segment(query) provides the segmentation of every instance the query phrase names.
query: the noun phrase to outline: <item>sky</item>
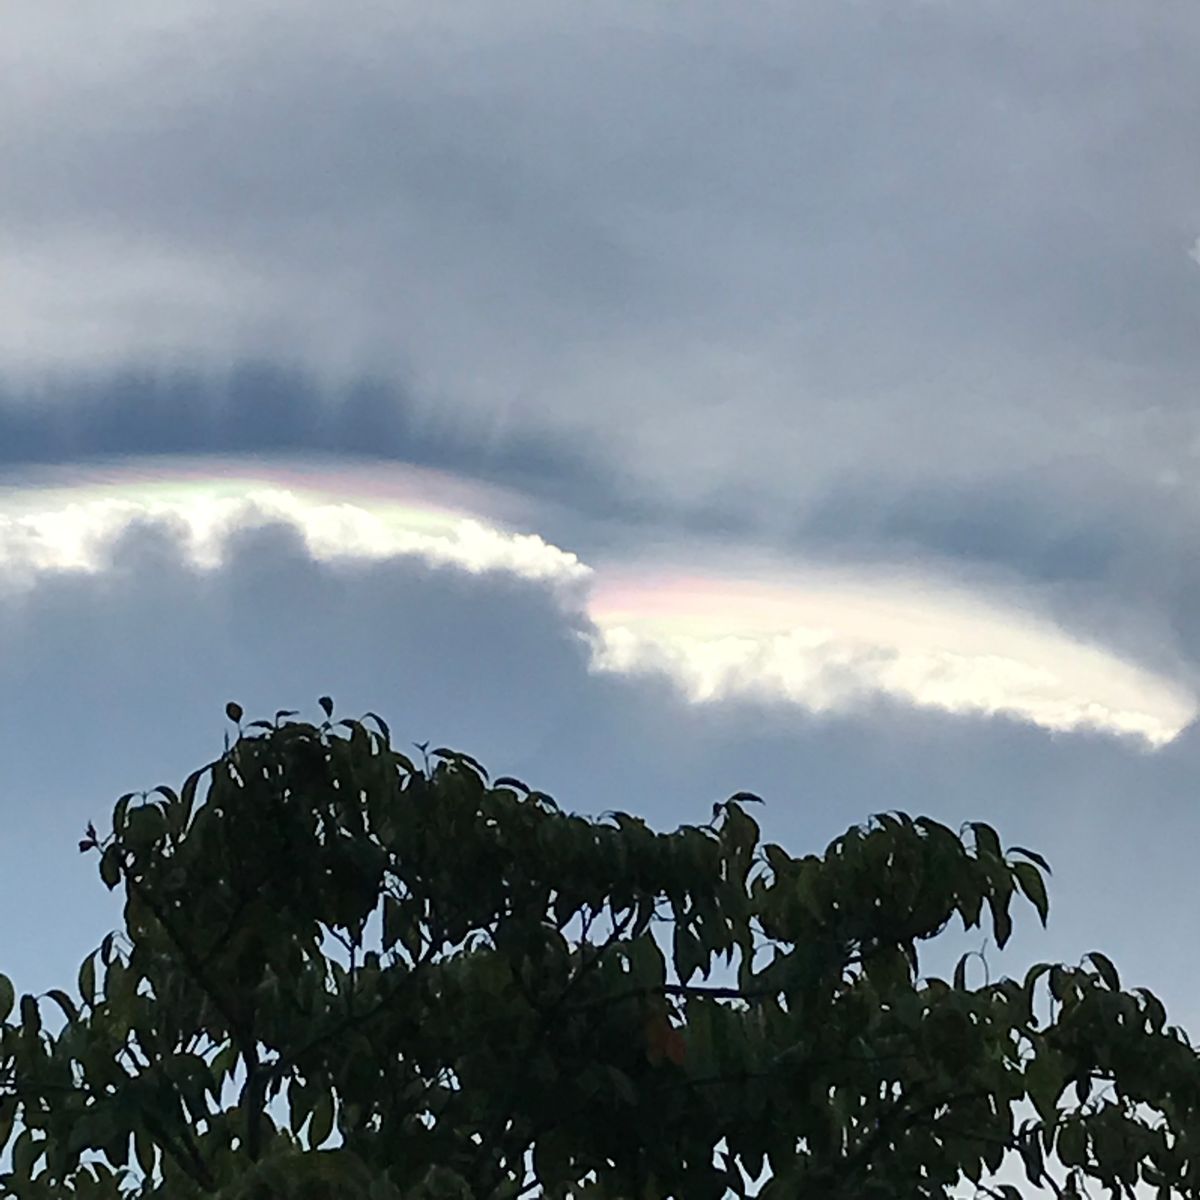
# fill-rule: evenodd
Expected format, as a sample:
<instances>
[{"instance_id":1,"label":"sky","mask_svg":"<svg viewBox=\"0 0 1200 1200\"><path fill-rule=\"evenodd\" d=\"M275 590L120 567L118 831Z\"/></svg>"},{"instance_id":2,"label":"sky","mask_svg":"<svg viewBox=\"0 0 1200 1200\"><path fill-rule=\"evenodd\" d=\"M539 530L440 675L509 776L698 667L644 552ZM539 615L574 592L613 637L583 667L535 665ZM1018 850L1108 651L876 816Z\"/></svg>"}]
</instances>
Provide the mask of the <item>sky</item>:
<instances>
[{"instance_id":1,"label":"sky","mask_svg":"<svg viewBox=\"0 0 1200 1200\"><path fill-rule=\"evenodd\" d=\"M1200 1031L1197 769L1200 765L1200 490L1200 165L1199 10L1192 4L895 2L461 0L453 4L82 0L68 7L8 0L0 63L0 883L0 966L26 991L61 985L120 915L75 844L122 792L178 780L221 748L227 699L261 716L333 695L342 713L383 712L399 738L453 745L589 814L622 807L665 827L706 818L713 802L743 788L763 795L766 833L801 854L881 809L985 821L1052 860L1051 930L1028 918L997 970L1100 948Z\"/></svg>"}]
</instances>

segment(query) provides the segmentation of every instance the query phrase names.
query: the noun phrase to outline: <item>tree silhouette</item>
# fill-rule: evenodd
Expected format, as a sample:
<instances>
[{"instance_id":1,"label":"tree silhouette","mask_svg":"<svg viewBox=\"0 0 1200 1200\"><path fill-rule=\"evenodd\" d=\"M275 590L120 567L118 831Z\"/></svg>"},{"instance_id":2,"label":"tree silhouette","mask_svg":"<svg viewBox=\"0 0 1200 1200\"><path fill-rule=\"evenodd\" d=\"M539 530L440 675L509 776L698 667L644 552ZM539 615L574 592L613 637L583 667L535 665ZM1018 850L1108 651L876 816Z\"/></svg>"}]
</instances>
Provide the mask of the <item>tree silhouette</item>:
<instances>
[{"instance_id":1,"label":"tree silhouette","mask_svg":"<svg viewBox=\"0 0 1200 1200\"><path fill-rule=\"evenodd\" d=\"M1094 953L1077 966L1038 964L1025 977L969 986L963 961L949 981L923 975L918 950L954 921L1008 941L1014 900L1046 917L1045 862L978 822L957 833L929 819L882 813L838 838L820 855L795 856L762 840L745 793L716 806L708 823L661 834L624 812L587 820L510 777L492 780L470 756L442 749L405 756L380 719L335 721L327 697L319 725L285 714L245 725L235 704L236 741L181 787L121 797L107 837L89 828L80 848L98 855L102 881L125 896L124 925L82 963L75 991L17 998L0 975L0 1138L12 1155L0 1188L21 1200L68 1197L260 1200L299 1197L688 1200L735 1196L849 1198L951 1197L973 1182L979 1194L1009 1200L1045 1188L1067 1197L1096 1182L1118 1196L1146 1184L1163 1196L1200 1194L1200 1075L1194 1051L1147 990L1124 991L1109 959Z\"/></svg>"}]
</instances>

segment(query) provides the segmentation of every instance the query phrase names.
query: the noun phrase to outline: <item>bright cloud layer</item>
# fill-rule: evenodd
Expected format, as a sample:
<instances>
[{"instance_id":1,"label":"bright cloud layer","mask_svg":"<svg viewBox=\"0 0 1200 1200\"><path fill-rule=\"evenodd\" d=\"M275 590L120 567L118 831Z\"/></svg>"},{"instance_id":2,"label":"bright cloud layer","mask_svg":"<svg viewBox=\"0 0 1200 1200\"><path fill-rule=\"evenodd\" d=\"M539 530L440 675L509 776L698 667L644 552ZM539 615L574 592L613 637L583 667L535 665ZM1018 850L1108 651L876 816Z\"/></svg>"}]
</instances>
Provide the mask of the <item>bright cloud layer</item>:
<instances>
[{"instance_id":1,"label":"bright cloud layer","mask_svg":"<svg viewBox=\"0 0 1200 1200\"><path fill-rule=\"evenodd\" d=\"M589 569L573 554L551 545L537 535L509 531L465 513L458 506L408 498L404 489L370 495L374 477L369 471L358 472L359 494L351 501L335 498L327 491L328 478L319 470L300 471L285 485L269 471L240 463L246 474L188 478L187 473L155 478L130 465L111 478L82 487L24 487L0 493L0 562L11 579L52 568L96 569L103 565L106 547L131 521L166 519L176 524L195 562L210 567L221 560L225 540L240 526L282 521L294 525L302 534L311 554L317 559L380 558L414 555L434 565L450 565L473 572L499 570L554 584L574 584L588 577ZM407 491L433 480L434 472L396 470L395 476L409 475Z\"/></svg>"},{"instance_id":2,"label":"bright cloud layer","mask_svg":"<svg viewBox=\"0 0 1200 1200\"><path fill-rule=\"evenodd\" d=\"M782 696L816 712L842 712L879 695L952 712L1013 715L1054 731L1090 728L1140 736L1154 746L1171 741L1195 716L1195 700L1183 689L1014 606L1003 607L943 583L900 579L866 571L795 573L770 581L707 577L677 581L651 576L611 583L601 577L590 608L600 630L595 651L600 668L620 671L667 670L680 679L697 702L727 695Z\"/></svg>"},{"instance_id":3,"label":"bright cloud layer","mask_svg":"<svg viewBox=\"0 0 1200 1200\"><path fill-rule=\"evenodd\" d=\"M197 472L160 476L135 465L80 486L28 486L0 493L0 565L8 582L19 582L47 569L102 569L112 539L138 519L170 520L199 565L217 565L229 534L248 524L286 522L299 530L316 559L411 557L472 572L502 571L550 586L590 618L593 667L600 672L667 673L697 704L730 696L785 700L813 713L848 712L879 697L968 715L1006 714L1057 732L1084 728L1140 737L1153 746L1167 743L1194 718L1197 702L1184 688L1095 645L1087 644L1014 602L1005 606L946 582L859 569L796 571L776 567L738 574L679 568L589 567L578 555L471 508L503 507L498 494L406 468L343 467L334 482L312 467L269 468L242 462L217 480Z\"/></svg>"}]
</instances>

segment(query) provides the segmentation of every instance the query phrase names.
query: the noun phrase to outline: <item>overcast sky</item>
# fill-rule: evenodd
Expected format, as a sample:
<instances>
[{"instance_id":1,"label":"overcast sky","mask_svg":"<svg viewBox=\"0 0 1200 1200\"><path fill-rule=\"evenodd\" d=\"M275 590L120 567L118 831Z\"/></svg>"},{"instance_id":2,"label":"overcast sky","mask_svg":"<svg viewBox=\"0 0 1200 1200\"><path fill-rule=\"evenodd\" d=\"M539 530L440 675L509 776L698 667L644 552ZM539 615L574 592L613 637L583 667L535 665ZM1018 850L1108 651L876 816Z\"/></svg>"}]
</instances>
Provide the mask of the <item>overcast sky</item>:
<instances>
[{"instance_id":1,"label":"overcast sky","mask_svg":"<svg viewBox=\"0 0 1200 1200\"><path fill-rule=\"evenodd\" d=\"M1055 866L1051 933L1021 935L1019 954L1071 957L1098 946L1200 1028L1194 945L1200 926L1198 775L1200 344L1200 9L1181 3L708 2L497 0L322 4L8 0L0 49L0 582L0 900L15 917L0 936L0 966L28 990L62 984L118 915L74 845L89 817L102 824L119 792L177 780L220 747L228 698L260 716L332 693L343 711L381 710L401 737L453 744L589 813L621 806L674 826L743 787L765 795L767 831L803 852L881 808L994 822L1006 839L1044 850Z\"/></svg>"}]
</instances>

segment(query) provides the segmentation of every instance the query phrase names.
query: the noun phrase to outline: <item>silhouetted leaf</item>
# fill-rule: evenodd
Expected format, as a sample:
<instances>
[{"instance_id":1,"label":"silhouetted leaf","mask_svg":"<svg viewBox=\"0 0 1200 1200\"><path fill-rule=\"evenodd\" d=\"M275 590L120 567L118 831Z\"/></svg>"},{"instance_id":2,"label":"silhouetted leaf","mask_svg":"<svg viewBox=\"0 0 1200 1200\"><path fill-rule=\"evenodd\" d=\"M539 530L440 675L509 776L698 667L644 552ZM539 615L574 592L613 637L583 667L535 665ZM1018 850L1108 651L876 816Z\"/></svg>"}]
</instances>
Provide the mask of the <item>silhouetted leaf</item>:
<instances>
[{"instance_id":1,"label":"silhouetted leaf","mask_svg":"<svg viewBox=\"0 0 1200 1200\"><path fill-rule=\"evenodd\" d=\"M115 843L108 846L102 855L99 868L101 879L110 890L114 888L120 880L121 851L119 846Z\"/></svg>"},{"instance_id":2,"label":"silhouetted leaf","mask_svg":"<svg viewBox=\"0 0 1200 1200\"><path fill-rule=\"evenodd\" d=\"M1044 882L1037 868L1029 863L1022 862L1015 864L1013 871L1019 887L1026 897L1034 904L1043 925L1047 924L1049 905Z\"/></svg>"},{"instance_id":3,"label":"silhouetted leaf","mask_svg":"<svg viewBox=\"0 0 1200 1200\"><path fill-rule=\"evenodd\" d=\"M59 1007L68 1021L74 1021L78 1019L78 1011L74 1003L66 993L60 989L50 989L44 994Z\"/></svg>"},{"instance_id":4,"label":"silhouetted leaf","mask_svg":"<svg viewBox=\"0 0 1200 1200\"><path fill-rule=\"evenodd\" d=\"M1119 977L1115 967L1110 959L1105 955L1097 951L1092 951L1086 956L1093 964L1107 987L1113 991L1120 991Z\"/></svg>"},{"instance_id":5,"label":"silhouetted leaf","mask_svg":"<svg viewBox=\"0 0 1200 1200\"><path fill-rule=\"evenodd\" d=\"M80 967L78 975L78 985L81 996L86 1004L91 1005L95 999L95 960L94 955L89 954L83 961Z\"/></svg>"},{"instance_id":6,"label":"silhouetted leaf","mask_svg":"<svg viewBox=\"0 0 1200 1200\"><path fill-rule=\"evenodd\" d=\"M334 1112L334 1102L332 1092L325 1088L321 1088L312 1111L312 1118L307 1131L309 1145L314 1148L323 1145L328 1139L332 1131Z\"/></svg>"},{"instance_id":7,"label":"silhouetted leaf","mask_svg":"<svg viewBox=\"0 0 1200 1200\"><path fill-rule=\"evenodd\" d=\"M19 1007L21 1023L24 1030L31 1034L35 1035L41 1031L41 1018L37 1000L32 994L25 994L20 997Z\"/></svg>"},{"instance_id":8,"label":"silhouetted leaf","mask_svg":"<svg viewBox=\"0 0 1200 1200\"><path fill-rule=\"evenodd\" d=\"M1019 854L1028 859L1039 867L1047 874L1052 874L1051 869L1046 859L1040 854L1020 846L1012 846L1009 851L1009 855Z\"/></svg>"},{"instance_id":9,"label":"silhouetted leaf","mask_svg":"<svg viewBox=\"0 0 1200 1200\"><path fill-rule=\"evenodd\" d=\"M764 805L765 801L761 797L756 794L744 791L738 791L728 798L730 802Z\"/></svg>"}]
</instances>

